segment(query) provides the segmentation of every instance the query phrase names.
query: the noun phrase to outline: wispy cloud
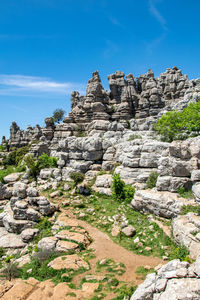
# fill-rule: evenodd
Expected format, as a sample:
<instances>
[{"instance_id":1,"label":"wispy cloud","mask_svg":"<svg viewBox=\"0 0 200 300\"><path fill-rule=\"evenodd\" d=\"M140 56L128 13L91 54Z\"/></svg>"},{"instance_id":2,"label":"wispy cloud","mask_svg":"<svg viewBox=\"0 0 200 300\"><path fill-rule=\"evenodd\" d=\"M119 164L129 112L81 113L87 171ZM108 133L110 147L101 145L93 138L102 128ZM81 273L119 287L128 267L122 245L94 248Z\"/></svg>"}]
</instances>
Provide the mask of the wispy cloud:
<instances>
[{"instance_id":1,"label":"wispy cloud","mask_svg":"<svg viewBox=\"0 0 200 300\"><path fill-rule=\"evenodd\" d=\"M58 95L62 95L71 94L72 90L77 90L82 93L84 89L84 85L80 83L64 82L57 82L52 80L48 78L31 76L17 75L10 75L0 74L0 95L4 95L27 96L35 96L36 94L42 96Z\"/></svg>"},{"instance_id":2,"label":"wispy cloud","mask_svg":"<svg viewBox=\"0 0 200 300\"><path fill-rule=\"evenodd\" d=\"M166 20L165 19L158 9L156 7L156 3L160 2L160 0L149 0L149 10L150 12L156 19L161 25L166 32L168 29L166 24Z\"/></svg>"},{"instance_id":3,"label":"wispy cloud","mask_svg":"<svg viewBox=\"0 0 200 300\"><path fill-rule=\"evenodd\" d=\"M112 16L107 17L109 18L110 22L114 25L118 27L124 28L124 26L120 23L118 19Z\"/></svg>"}]
</instances>

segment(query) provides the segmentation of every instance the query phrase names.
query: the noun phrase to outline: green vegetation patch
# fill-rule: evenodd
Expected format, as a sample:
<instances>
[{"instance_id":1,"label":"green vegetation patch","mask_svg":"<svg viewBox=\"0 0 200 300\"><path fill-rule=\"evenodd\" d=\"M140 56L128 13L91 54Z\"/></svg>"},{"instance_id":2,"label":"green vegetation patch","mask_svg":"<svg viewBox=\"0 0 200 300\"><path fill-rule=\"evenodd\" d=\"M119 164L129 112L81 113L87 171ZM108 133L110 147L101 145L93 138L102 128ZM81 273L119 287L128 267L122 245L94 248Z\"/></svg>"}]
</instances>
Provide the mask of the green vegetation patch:
<instances>
[{"instance_id":1,"label":"green vegetation patch","mask_svg":"<svg viewBox=\"0 0 200 300\"><path fill-rule=\"evenodd\" d=\"M184 140L190 137L198 136L200 133L200 101L197 101L199 102L189 104L188 107L184 108L181 112L173 111L168 112L161 117L154 126L154 128L161 136L163 141L170 142L174 140Z\"/></svg>"},{"instance_id":2,"label":"green vegetation patch","mask_svg":"<svg viewBox=\"0 0 200 300\"><path fill-rule=\"evenodd\" d=\"M155 187L156 187L157 179L159 175L158 172L151 172L146 182L147 188L151 189Z\"/></svg>"},{"instance_id":3,"label":"green vegetation patch","mask_svg":"<svg viewBox=\"0 0 200 300\"><path fill-rule=\"evenodd\" d=\"M181 215L185 215L190 212L197 213L199 216L200 214L200 207L198 206L188 205L184 205L183 207L182 205L181 211Z\"/></svg>"}]
</instances>

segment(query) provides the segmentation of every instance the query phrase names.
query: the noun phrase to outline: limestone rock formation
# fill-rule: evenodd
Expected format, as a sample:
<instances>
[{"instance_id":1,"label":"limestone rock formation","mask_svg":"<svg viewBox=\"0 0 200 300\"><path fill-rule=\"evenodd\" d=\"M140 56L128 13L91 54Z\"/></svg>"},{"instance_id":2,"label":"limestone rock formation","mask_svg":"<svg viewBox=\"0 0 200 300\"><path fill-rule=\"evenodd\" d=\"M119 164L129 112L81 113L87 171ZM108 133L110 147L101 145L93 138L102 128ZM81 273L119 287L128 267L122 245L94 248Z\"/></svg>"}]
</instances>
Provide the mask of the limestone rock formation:
<instances>
[{"instance_id":1,"label":"limestone rock formation","mask_svg":"<svg viewBox=\"0 0 200 300\"><path fill-rule=\"evenodd\" d=\"M180 262L180 260L174 260L168 263L159 269L157 274L154 273L147 275L146 280L141 284L138 287L134 294L132 295L131 300L154 300L179 299L186 300L191 299L195 300L199 299L200 281L199 274L199 262L200 264L199 258L191 265L186 262Z\"/></svg>"}]
</instances>

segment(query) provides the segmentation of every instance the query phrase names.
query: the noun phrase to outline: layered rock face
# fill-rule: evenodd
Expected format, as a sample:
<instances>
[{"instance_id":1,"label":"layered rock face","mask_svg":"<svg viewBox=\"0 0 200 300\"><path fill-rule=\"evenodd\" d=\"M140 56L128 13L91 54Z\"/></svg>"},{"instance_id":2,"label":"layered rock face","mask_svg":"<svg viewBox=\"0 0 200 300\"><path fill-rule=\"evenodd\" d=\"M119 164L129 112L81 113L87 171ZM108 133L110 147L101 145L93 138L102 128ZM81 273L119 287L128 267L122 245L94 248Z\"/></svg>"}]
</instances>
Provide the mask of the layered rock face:
<instances>
[{"instance_id":1,"label":"layered rock face","mask_svg":"<svg viewBox=\"0 0 200 300\"><path fill-rule=\"evenodd\" d=\"M147 275L146 280L137 288L136 292L132 295L131 300L154 300L179 299L186 300L190 299L195 300L199 299L200 281L200 271L199 266L200 260L199 258L191 265L186 262L180 262L180 260L174 260L168 263L159 269L157 273L158 274L154 273Z\"/></svg>"}]
</instances>

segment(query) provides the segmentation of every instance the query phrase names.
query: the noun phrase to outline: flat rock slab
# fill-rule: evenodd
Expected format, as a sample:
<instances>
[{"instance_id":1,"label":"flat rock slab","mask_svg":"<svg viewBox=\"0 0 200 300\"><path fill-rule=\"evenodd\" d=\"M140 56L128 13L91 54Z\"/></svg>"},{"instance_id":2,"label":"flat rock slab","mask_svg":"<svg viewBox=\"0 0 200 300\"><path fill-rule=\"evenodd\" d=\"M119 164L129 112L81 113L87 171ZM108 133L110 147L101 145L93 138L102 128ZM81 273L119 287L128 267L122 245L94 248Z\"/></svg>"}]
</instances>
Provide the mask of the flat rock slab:
<instances>
[{"instance_id":1,"label":"flat rock slab","mask_svg":"<svg viewBox=\"0 0 200 300\"><path fill-rule=\"evenodd\" d=\"M0 227L0 247L7 248L17 249L19 248L23 248L27 245L24 243L23 243L20 236L13 233L8 233L4 227Z\"/></svg>"},{"instance_id":2,"label":"flat rock slab","mask_svg":"<svg viewBox=\"0 0 200 300\"><path fill-rule=\"evenodd\" d=\"M82 259L76 254L74 254L72 255L62 256L55 259L48 264L49 267L51 267L56 270L66 269L70 269L77 270L81 268L89 269L89 265Z\"/></svg>"},{"instance_id":3,"label":"flat rock slab","mask_svg":"<svg viewBox=\"0 0 200 300\"><path fill-rule=\"evenodd\" d=\"M74 241L80 244L80 243L84 245L85 245L85 246L90 244L90 242L86 234L83 234L75 232L71 232L67 230L63 230L59 232L56 235L57 238L62 239L66 239L72 241Z\"/></svg>"},{"instance_id":4,"label":"flat rock slab","mask_svg":"<svg viewBox=\"0 0 200 300\"><path fill-rule=\"evenodd\" d=\"M18 181L20 177L22 174L23 173L14 173L10 174L4 177L5 184L6 183L10 183Z\"/></svg>"},{"instance_id":5,"label":"flat rock slab","mask_svg":"<svg viewBox=\"0 0 200 300\"><path fill-rule=\"evenodd\" d=\"M77 227L78 225L78 221L76 219L72 219L65 216L66 215L61 214L58 218L56 222L54 223L57 225L62 226L66 226Z\"/></svg>"},{"instance_id":6,"label":"flat rock slab","mask_svg":"<svg viewBox=\"0 0 200 300\"><path fill-rule=\"evenodd\" d=\"M66 252L71 250L76 251L74 250L78 250L80 249L78 244L76 243L71 242L67 241L64 241L60 240L59 242L58 240L56 247L56 251L61 252Z\"/></svg>"},{"instance_id":7,"label":"flat rock slab","mask_svg":"<svg viewBox=\"0 0 200 300\"><path fill-rule=\"evenodd\" d=\"M1 300L18 300L27 299L28 295L34 290L34 286L38 281L32 278L30 278L30 279L26 281L22 281L21 279L17 281L11 289L1 297Z\"/></svg>"}]
</instances>

